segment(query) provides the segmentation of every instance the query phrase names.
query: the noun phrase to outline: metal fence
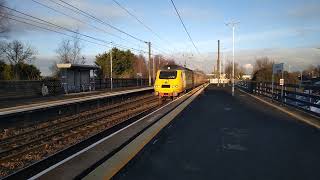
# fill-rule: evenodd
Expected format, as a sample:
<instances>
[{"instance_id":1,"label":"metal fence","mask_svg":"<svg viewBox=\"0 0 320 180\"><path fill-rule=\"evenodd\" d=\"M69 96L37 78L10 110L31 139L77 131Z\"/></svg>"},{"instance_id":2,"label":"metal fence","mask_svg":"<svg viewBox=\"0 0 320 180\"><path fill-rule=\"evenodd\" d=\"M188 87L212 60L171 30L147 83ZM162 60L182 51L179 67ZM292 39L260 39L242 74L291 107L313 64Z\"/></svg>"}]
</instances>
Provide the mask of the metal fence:
<instances>
[{"instance_id":1,"label":"metal fence","mask_svg":"<svg viewBox=\"0 0 320 180\"><path fill-rule=\"evenodd\" d=\"M320 86L313 86L307 85L305 86L297 84L287 84L282 86L275 82L272 89L272 82L265 82L245 81L241 81L237 83L238 87L243 90L250 93L260 95L271 99L271 100L279 102L299 109L315 115L320 116Z\"/></svg>"},{"instance_id":2,"label":"metal fence","mask_svg":"<svg viewBox=\"0 0 320 180\"><path fill-rule=\"evenodd\" d=\"M113 88L133 87L146 86L148 85L148 79L137 78L135 79L129 79L119 78L117 79L113 79ZM98 90L101 89L110 89L111 87L111 83L110 79L96 79L93 81L91 81L91 86L95 88L94 89Z\"/></svg>"},{"instance_id":3,"label":"metal fence","mask_svg":"<svg viewBox=\"0 0 320 180\"><path fill-rule=\"evenodd\" d=\"M8 81L0 81L0 100L8 99L27 98L39 97L43 96L43 86L46 86L48 96L55 96L60 95L66 93L70 93L65 90L65 85L60 82L62 81L55 79L45 79L43 80L30 80ZM113 89L120 88L133 87L148 86L148 79L143 79L137 78L139 79L113 79ZM96 79L91 81L89 85L87 85L91 87L89 88L80 87L81 91L87 91L102 90L106 89L106 90L110 89L110 79Z\"/></svg>"},{"instance_id":4,"label":"metal fence","mask_svg":"<svg viewBox=\"0 0 320 180\"><path fill-rule=\"evenodd\" d=\"M42 85L43 85L47 86L49 95L57 95L63 93L61 86L61 82L58 80L20 80L18 81L0 81L0 99L3 99L18 98L42 96Z\"/></svg>"}]
</instances>

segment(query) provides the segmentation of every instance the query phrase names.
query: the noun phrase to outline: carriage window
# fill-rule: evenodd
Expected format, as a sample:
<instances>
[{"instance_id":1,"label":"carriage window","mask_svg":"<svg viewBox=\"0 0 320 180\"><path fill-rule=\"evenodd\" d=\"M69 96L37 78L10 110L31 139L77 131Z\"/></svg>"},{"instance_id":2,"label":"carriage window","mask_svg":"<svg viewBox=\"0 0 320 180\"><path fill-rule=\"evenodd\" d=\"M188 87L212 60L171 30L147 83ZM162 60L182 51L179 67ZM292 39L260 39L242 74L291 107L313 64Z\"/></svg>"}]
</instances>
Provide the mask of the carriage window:
<instances>
[{"instance_id":1,"label":"carriage window","mask_svg":"<svg viewBox=\"0 0 320 180\"><path fill-rule=\"evenodd\" d=\"M177 71L160 71L159 79L175 79L177 76Z\"/></svg>"}]
</instances>

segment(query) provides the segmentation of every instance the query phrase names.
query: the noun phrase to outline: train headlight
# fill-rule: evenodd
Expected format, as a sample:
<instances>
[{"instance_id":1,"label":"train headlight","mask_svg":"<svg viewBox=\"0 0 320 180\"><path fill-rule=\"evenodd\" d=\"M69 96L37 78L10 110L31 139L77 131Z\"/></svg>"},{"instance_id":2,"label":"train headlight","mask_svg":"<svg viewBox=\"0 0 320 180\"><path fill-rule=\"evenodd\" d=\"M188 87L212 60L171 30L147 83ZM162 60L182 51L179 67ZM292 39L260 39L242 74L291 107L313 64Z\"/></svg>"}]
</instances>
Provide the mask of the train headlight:
<instances>
[{"instance_id":1,"label":"train headlight","mask_svg":"<svg viewBox=\"0 0 320 180\"><path fill-rule=\"evenodd\" d=\"M174 88L177 88L179 86L177 85L173 85Z\"/></svg>"},{"instance_id":2,"label":"train headlight","mask_svg":"<svg viewBox=\"0 0 320 180\"><path fill-rule=\"evenodd\" d=\"M154 89L155 88L161 87L158 85L154 85Z\"/></svg>"}]
</instances>

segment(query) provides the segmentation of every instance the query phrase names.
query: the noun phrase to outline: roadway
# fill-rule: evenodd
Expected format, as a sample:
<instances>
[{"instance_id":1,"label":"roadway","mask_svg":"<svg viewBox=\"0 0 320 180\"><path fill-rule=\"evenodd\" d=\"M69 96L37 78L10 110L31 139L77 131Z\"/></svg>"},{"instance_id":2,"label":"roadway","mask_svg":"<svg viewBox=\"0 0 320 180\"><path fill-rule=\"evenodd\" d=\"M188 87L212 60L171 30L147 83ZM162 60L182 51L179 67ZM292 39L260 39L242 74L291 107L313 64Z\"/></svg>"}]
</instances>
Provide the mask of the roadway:
<instances>
[{"instance_id":1,"label":"roadway","mask_svg":"<svg viewBox=\"0 0 320 180\"><path fill-rule=\"evenodd\" d=\"M230 91L225 89L210 86L164 129L135 157L113 178L116 179L238 179L242 180L253 179L282 179L306 179L320 179L320 142L320 133L319 129L305 124L276 109L261 102L241 92L236 91L236 96L232 97Z\"/></svg>"}]
</instances>

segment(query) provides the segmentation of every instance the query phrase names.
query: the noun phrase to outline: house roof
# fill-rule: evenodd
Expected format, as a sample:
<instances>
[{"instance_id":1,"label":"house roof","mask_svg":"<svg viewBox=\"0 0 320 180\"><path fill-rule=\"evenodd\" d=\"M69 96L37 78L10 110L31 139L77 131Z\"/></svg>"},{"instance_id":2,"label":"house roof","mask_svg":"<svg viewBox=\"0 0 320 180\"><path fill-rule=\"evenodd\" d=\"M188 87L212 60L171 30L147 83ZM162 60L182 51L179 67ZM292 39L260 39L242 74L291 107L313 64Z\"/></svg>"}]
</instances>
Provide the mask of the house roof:
<instances>
[{"instance_id":1,"label":"house roof","mask_svg":"<svg viewBox=\"0 0 320 180\"><path fill-rule=\"evenodd\" d=\"M162 67L159 69L164 70L184 70L193 71L189 69L178 65L166 65Z\"/></svg>"},{"instance_id":2,"label":"house roof","mask_svg":"<svg viewBox=\"0 0 320 180\"><path fill-rule=\"evenodd\" d=\"M86 70L90 70L101 69L97 66L93 65L75 64L67 63L63 63L61 64L57 64L57 68L62 69L73 69Z\"/></svg>"}]
</instances>

